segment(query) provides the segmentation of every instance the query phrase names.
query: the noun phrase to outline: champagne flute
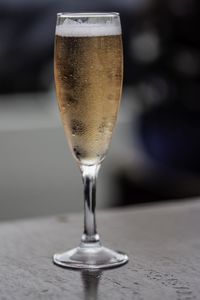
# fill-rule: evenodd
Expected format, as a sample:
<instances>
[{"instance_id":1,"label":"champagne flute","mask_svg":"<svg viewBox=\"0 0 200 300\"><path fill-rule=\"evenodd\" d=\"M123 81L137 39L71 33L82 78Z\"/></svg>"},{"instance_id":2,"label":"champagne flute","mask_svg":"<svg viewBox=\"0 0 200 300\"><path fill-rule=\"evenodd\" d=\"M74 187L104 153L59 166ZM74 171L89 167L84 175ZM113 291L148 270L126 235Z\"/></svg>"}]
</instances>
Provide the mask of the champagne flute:
<instances>
[{"instance_id":1,"label":"champagne flute","mask_svg":"<svg viewBox=\"0 0 200 300\"><path fill-rule=\"evenodd\" d=\"M72 153L81 171L84 187L84 231L82 236L80 245L76 248L60 254L55 254L53 258L54 263L63 267L86 269L99 269L115 267L123 264L128 261L128 255L114 251L102 246L96 227L95 210L96 180L101 164L104 159L108 149L112 134L115 125L121 97L123 74L123 55L120 18L118 13L58 13L57 18L55 42L55 53L54 64L56 91L59 110L68 142Z\"/></svg>"}]
</instances>

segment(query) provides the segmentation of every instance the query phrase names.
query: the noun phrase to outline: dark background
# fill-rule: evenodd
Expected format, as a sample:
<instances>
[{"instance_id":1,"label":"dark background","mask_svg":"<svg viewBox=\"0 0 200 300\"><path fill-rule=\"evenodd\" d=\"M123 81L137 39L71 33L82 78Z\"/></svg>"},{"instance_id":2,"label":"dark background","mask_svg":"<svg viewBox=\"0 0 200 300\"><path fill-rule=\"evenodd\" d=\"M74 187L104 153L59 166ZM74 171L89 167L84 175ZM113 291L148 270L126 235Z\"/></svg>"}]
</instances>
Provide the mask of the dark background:
<instances>
[{"instance_id":1,"label":"dark background","mask_svg":"<svg viewBox=\"0 0 200 300\"><path fill-rule=\"evenodd\" d=\"M123 103L121 123L128 127L123 132L127 137L129 143L119 150L120 156L125 161L117 164L113 160L113 167L109 173L110 179L115 192L109 194L110 200L110 205L122 205L160 201L180 200L200 194L200 144L199 140L200 130L200 88L199 84L200 74L200 36L198 32L200 20L200 3L196 0L168 0L164 1L148 0L66 1L59 1L45 0L41 1L9 0L0 0L0 107L6 106L15 111L19 107L23 107L22 100L27 107L27 101L31 102L30 109L37 106L41 112L48 101L34 95L46 95L53 90L53 47L56 17L56 13L62 11L120 11L123 33L125 66ZM8 182L13 175L11 168L8 172L6 163L4 169L0 168L1 176ZM4 153L10 148L8 133L6 138L4 133ZM7 197L13 201L12 196L3 196L2 208ZM20 197L15 186L15 202ZM9 207L5 214L5 219L10 217ZM128 147L128 154L131 158L127 160L127 153L122 151ZM15 161L14 150L11 161ZM38 213L44 214L45 208ZM30 215L25 212L20 216Z\"/></svg>"}]
</instances>

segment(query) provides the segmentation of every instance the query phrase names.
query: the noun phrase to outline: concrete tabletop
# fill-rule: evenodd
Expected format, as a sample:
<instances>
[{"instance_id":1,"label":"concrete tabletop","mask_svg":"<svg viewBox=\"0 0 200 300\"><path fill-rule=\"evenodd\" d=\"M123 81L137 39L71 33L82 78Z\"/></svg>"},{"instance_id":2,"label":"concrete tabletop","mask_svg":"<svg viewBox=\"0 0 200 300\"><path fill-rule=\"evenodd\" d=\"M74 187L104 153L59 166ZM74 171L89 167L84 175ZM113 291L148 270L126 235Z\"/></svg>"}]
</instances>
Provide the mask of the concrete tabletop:
<instances>
[{"instance_id":1,"label":"concrete tabletop","mask_svg":"<svg viewBox=\"0 0 200 300\"><path fill-rule=\"evenodd\" d=\"M64 251L77 245L82 231L82 216L69 214L38 219L33 219L10 222L4 222L0 224L0 300L7 300L39 299L74 300L80 299L89 300L93 299L104 300L108 299L121 300L163 300L167 299L178 300L185 300L200 299L200 199L187 200L183 202L142 207L138 208L129 207L124 209L116 209L97 213L97 217L99 232L105 245L117 250L122 250L128 254L130 259L129 263L122 267L101 272L76 271L60 268L52 263L52 255L56 252Z\"/></svg>"}]
</instances>

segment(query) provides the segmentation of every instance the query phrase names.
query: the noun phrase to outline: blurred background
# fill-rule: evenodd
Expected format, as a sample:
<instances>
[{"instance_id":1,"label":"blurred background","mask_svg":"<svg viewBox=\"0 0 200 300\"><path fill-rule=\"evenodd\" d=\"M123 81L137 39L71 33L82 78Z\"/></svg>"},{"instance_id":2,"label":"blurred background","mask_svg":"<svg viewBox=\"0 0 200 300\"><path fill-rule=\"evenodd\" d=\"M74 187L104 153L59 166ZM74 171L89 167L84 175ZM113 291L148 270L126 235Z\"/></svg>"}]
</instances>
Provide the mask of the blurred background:
<instances>
[{"instance_id":1,"label":"blurred background","mask_svg":"<svg viewBox=\"0 0 200 300\"><path fill-rule=\"evenodd\" d=\"M81 176L69 150L59 116L55 96L53 77L53 49L56 13L62 11L119 11L121 15L124 42L125 72L123 98L117 127L115 131L109 153L100 172L98 183L98 207L105 208L116 206L161 202L175 200L182 201L188 197L196 197L200 195L200 84L200 36L198 32L200 20L200 2L196 0L100 0L96 1L88 0L36 0L32 1L20 0L0 0L0 220L21 218L82 210L83 205Z\"/></svg>"}]
</instances>

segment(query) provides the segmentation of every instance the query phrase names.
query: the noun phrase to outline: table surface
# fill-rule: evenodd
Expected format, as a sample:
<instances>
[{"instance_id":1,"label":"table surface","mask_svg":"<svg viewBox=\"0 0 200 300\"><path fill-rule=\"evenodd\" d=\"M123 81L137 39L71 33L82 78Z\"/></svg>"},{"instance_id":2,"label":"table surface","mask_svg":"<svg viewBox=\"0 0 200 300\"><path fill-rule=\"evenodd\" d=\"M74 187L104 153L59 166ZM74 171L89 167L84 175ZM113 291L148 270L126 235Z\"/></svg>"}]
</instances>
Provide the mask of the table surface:
<instances>
[{"instance_id":1,"label":"table surface","mask_svg":"<svg viewBox=\"0 0 200 300\"><path fill-rule=\"evenodd\" d=\"M23 220L12 222L5 222L0 224L0 299L5 300L41 299L72 300L82 299L87 300L93 299L104 300L109 299L132 300L163 300L167 299L182 300L200 299L200 199L195 199L183 202L136 208L130 207L123 209L116 209L98 213L98 223L103 243L111 248L123 250L128 253L130 260L128 264L122 267L101 272L76 271L60 268L52 264L52 256L54 252L61 252L77 245L82 229L82 217L78 215L64 215L38 219Z\"/></svg>"}]
</instances>

